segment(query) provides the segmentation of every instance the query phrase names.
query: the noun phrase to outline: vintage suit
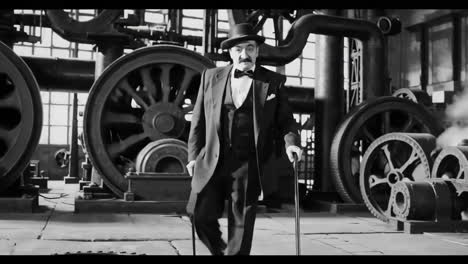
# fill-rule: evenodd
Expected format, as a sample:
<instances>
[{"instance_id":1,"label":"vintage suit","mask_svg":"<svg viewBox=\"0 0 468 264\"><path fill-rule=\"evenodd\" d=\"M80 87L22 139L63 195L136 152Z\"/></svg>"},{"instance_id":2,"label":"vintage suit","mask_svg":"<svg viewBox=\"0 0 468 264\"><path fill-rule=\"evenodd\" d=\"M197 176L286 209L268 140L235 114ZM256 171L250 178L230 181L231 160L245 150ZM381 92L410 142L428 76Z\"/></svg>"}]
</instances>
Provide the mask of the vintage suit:
<instances>
[{"instance_id":1,"label":"vintage suit","mask_svg":"<svg viewBox=\"0 0 468 264\"><path fill-rule=\"evenodd\" d=\"M192 189L186 211L195 218L195 227L200 238L213 254L221 254L220 251L226 247L220 239L221 233L202 226L208 220L219 229L219 225L213 219L221 217L224 206L224 196L217 195L220 186L207 188L208 183L213 182L217 178L226 177L218 174L229 174L225 165L219 165L227 162L222 156L227 147L221 131L223 127L221 114L227 88L230 92L229 80L233 65L209 69L203 72L197 98L193 112L188 143L188 161L195 160L194 172L191 185ZM298 126L293 117L284 88L285 76L275 73L257 65L250 90L253 116L253 135L255 144L253 153L248 163L248 177L258 177L259 190L248 197L246 188L240 190L242 198L240 201L244 208L238 210L242 216L236 218L236 210L232 216L232 206L236 207L236 204L229 204L229 236L233 236L231 248L227 247L231 254L248 254L250 251L257 200L260 188L266 196L273 191L267 175L263 175L265 163L278 147L286 147L292 145L299 146ZM202 206L197 200L202 192L210 192L210 199L204 199ZM210 208L217 208L218 212L213 216Z\"/></svg>"}]
</instances>

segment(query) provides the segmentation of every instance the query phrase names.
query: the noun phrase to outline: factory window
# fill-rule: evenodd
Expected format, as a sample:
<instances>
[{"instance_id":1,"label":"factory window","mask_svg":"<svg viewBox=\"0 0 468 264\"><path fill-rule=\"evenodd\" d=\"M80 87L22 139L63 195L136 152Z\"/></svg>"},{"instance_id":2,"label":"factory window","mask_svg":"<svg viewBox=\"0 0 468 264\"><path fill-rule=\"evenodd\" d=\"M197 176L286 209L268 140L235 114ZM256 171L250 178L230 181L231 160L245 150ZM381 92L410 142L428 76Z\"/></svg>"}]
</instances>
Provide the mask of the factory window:
<instances>
[{"instance_id":1,"label":"factory window","mask_svg":"<svg viewBox=\"0 0 468 264\"><path fill-rule=\"evenodd\" d=\"M202 37L203 35L203 30L204 26L203 22L204 12L206 12L202 9L182 9L182 35ZM201 54L202 50L202 45L187 45L186 47Z\"/></svg>"},{"instance_id":2,"label":"factory window","mask_svg":"<svg viewBox=\"0 0 468 264\"><path fill-rule=\"evenodd\" d=\"M16 25L17 30L22 30L29 35L40 37L40 41L35 43L21 42L15 44L13 49L18 55L25 56L54 57L62 58L79 57L81 59L85 59L94 60L94 52L92 52L93 47L89 44L79 44L65 40L51 29L45 27ZM68 11L71 17L79 21L87 21L94 17L98 12L94 10L84 9L75 9L71 10L64 10ZM14 10L15 14L43 14L44 11L38 10Z\"/></svg>"},{"instance_id":3,"label":"factory window","mask_svg":"<svg viewBox=\"0 0 468 264\"><path fill-rule=\"evenodd\" d=\"M41 98L43 105L43 121L42 132L39 144L57 144L61 145L70 143L72 120L73 120L72 115L73 93L63 92L57 92L41 91ZM84 110L88 94L82 93L77 93L78 105L77 113L78 129L78 134L82 132L83 126L83 117L78 114L85 111Z\"/></svg>"},{"instance_id":4,"label":"factory window","mask_svg":"<svg viewBox=\"0 0 468 264\"><path fill-rule=\"evenodd\" d=\"M145 12L144 17L144 21L149 25L155 24L157 25L166 24L168 20L168 14L167 9L146 9Z\"/></svg>"},{"instance_id":5,"label":"factory window","mask_svg":"<svg viewBox=\"0 0 468 264\"><path fill-rule=\"evenodd\" d=\"M402 50L407 54L403 57L407 59L406 60L407 70L406 68L405 75L406 75L402 84L402 87L421 87L421 74L422 70L421 63L422 59L421 57L422 35L422 30L417 30L409 29L408 34L408 43L410 43L409 48Z\"/></svg>"},{"instance_id":6,"label":"factory window","mask_svg":"<svg viewBox=\"0 0 468 264\"><path fill-rule=\"evenodd\" d=\"M428 84L436 84L446 82L453 80L453 22L449 21L432 26L428 28L428 49L429 53L428 60L429 69L428 74Z\"/></svg>"},{"instance_id":7,"label":"factory window","mask_svg":"<svg viewBox=\"0 0 468 264\"><path fill-rule=\"evenodd\" d=\"M468 44L468 17L466 16L461 19L461 34L460 43L466 43L462 45L461 52L461 67L460 72L461 74L460 79L464 85L461 86L465 87L468 81L468 75L467 77L468 69L468 45L466 45L467 42Z\"/></svg>"},{"instance_id":8,"label":"factory window","mask_svg":"<svg viewBox=\"0 0 468 264\"><path fill-rule=\"evenodd\" d=\"M33 27L17 25L17 29L25 31L28 34L40 37L40 41L35 43L21 42L15 44L13 49L19 56L30 56L68 58L75 58L93 60L95 55L91 44L86 44L70 42L64 39L50 29L45 27ZM73 93L41 91L41 98L43 106L43 124L39 144L69 144L70 140L72 119L72 113ZM94 10L76 9L74 10L64 10L69 12L71 17L80 21L88 21L98 13ZM88 94L78 94L78 112L84 112L84 108ZM14 10L15 14L41 14L42 10ZM81 133L83 124L82 117L78 116L78 132Z\"/></svg>"},{"instance_id":9,"label":"factory window","mask_svg":"<svg viewBox=\"0 0 468 264\"><path fill-rule=\"evenodd\" d=\"M463 88L463 84L458 82L465 80L465 70L464 61L466 42L466 18L458 16L460 14L447 14L416 25L409 28L407 28L409 36L407 40L409 48L401 51L402 55L406 57L406 63L407 67L403 71L406 76L402 81L403 87L416 87L427 91L428 94L432 96L433 103L438 103L442 106L447 103L451 103L453 93L459 92Z\"/></svg>"}]
</instances>

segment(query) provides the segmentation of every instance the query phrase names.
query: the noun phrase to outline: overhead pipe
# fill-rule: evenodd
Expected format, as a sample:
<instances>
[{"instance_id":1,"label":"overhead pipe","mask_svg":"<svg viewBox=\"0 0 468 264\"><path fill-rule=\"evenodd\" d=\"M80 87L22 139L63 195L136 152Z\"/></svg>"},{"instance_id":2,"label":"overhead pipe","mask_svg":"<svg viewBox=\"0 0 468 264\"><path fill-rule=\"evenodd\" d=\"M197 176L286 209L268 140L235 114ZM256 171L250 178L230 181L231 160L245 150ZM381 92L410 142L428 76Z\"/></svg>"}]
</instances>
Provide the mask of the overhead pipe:
<instances>
[{"instance_id":1,"label":"overhead pipe","mask_svg":"<svg viewBox=\"0 0 468 264\"><path fill-rule=\"evenodd\" d=\"M71 92L88 93L95 79L96 61L73 59L52 58L28 56L21 56L33 73L42 91L54 91ZM313 111L314 107L314 89L300 86L286 86L286 90L292 107L294 112L309 113Z\"/></svg>"},{"instance_id":2,"label":"overhead pipe","mask_svg":"<svg viewBox=\"0 0 468 264\"><path fill-rule=\"evenodd\" d=\"M261 64L276 66L284 65L296 59L302 52L310 33L354 38L363 42L363 72L365 73L363 77L363 83L364 99L386 95L390 95L390 91L386 89L384 69L385 58L384 47L384 38L382 33L376 24L368 21L352 19L334 16L312 14L308 14L301 17L293 23L282 46L275 47L267 44L261 45L258 59Z\"/></svg>"},{"instance_id":3,"label":"overhead pipe","mask_svg":"<svg viewBox=\"0 0 468 264\"><path fill-rule=\"evenodd\" d=\"M21 56L33 73L38 83L41 90L46 91L84 92L88 92L94 82L95 72L95 61L74 59L50 58L27 56Z\"/></svg>"}]
</instances>

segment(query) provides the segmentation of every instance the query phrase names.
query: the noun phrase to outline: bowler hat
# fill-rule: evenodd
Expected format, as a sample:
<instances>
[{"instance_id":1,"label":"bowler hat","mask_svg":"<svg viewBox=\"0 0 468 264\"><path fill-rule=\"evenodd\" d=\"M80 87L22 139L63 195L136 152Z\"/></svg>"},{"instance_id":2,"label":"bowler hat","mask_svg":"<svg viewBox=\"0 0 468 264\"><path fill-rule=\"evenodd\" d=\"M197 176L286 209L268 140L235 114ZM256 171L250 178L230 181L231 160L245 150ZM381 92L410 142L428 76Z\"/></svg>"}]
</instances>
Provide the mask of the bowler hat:
<instances>
[{"instance_id":1,"label":"bowler hat","mask_svg":"<svg viewBox=\"0 0 468 264\"><path fill-rule=\"evenodd\" d=\"M265 41L265 37L255 34L255 33L251 24L247 23L240 23L242 24L238 24L234 25L230 31L229 38L221 42L221 48L224 49L228 49L237 44L238 43L249 40L254 40L259 44L261 44Z\"/></svg>"}]
</instances>

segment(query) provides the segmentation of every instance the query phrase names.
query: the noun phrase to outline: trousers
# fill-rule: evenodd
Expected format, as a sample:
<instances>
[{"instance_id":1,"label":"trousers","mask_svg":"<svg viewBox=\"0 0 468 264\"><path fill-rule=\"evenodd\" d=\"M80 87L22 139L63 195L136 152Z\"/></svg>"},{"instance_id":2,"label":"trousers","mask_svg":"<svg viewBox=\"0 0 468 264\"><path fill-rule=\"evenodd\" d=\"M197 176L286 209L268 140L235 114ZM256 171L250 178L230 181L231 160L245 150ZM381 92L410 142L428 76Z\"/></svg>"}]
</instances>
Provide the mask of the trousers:
<instances>
[{"instance_id":1,"label":"trousers","mask_svg":"<svg viewBox=\"0 0 468 264\"><path fill-rule=\"evenodd\" d=\"M200 239L209 250L212 255L249 255L251 250L258 198L260 194L260 187L255 153L251 153L247 159L243 160L236 158L232 151L227 151L223 156L220 163L217 167L213 176L204 188L198 195L192 220L197 234ZM219 220L223 215L226 200L228 200L227 216L228 224L228 243L223 240L220 228Z\"/></svg>"}]
</instances>

